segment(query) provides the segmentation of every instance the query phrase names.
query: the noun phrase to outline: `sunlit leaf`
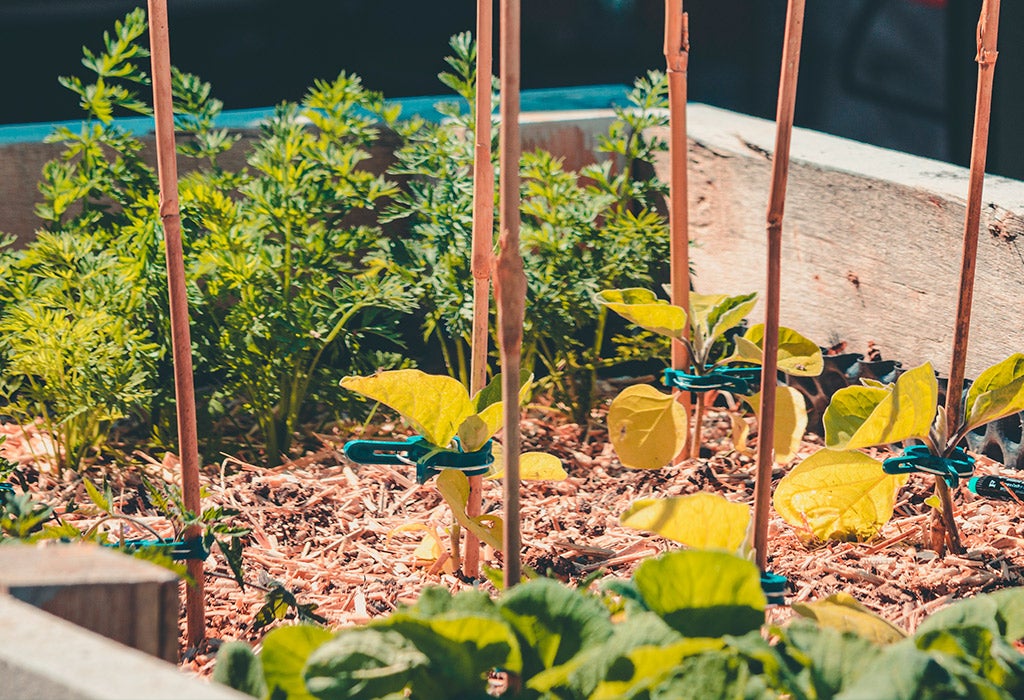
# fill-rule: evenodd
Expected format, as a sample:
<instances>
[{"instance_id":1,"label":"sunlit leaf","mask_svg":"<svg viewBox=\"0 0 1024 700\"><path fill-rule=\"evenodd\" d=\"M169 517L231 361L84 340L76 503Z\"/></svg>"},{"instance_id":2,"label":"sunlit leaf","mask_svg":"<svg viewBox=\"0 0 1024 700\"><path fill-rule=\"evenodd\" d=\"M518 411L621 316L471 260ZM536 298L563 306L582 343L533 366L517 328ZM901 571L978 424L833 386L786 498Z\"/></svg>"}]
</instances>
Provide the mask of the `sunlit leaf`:
<instances>
[{"instance_id":1,"label":"sunlit leaf","mask_svg":"<svg viewBox=\"0 0 1024 700\"><path fill-rule=\"evenodd\" d=\"M673 396L663 393L648 385L635 385L624 390L612 401L608 414L609 437L622 464L630 468L657 469L668 465L684 447L688 428L688 416L686 410Z\"/></svg>"},{"instance_id":2,"label":"sunlit leaf","mask_svg":"<svg viewBox=\"0 0 1024 700\"><path fill-rule=\"evenodd\" d=\"M483 542L489 545L497 551L501 551L503 546L501 529L485 526L482 520L483 516L472 518L466 512L470 490L468 478L465 474L457 470L448 469L442 471L436 479L437 488L451 509L453 515L461 526L467 529Z\"/></svg>"},{"instance_id":3,"label":"sunlit leaf","mask_svg":"<svg viewBox=\"0 0 1024 700\"><path fill-rule=\"evenodd\" d=\"M965 424L971 429L1024 410L1024 354L1018 353L983 371L970 387L967 394Z\"/></svg>"},{"instance_id":4,"label":"sunlit leaf","mask_svg":"<svg viewBox=\"0 0 1024 700\"><path fill-rule=\"evenodd\" d=\"M776 388L774 434L773 438L775 458L779 463L787 463L795 458L806 432L808 420L805 400L802 394L793 387L781 386ZM759 417L760 405L760 392L744 399Z\"/></svg>"},{"instance_id":5,"label":"sunlit leaf","mask_svg":"<svg viewBox=\"0 0 1024 700\"><path fill-rule=\"evenodd\" d=\"M906 475L893 476L883 473L881 462L856 451L835 451L824 449L813 454L795 467L781 479L775 490L773 501L775 509L784 520L800 532L809 529L817 539L864 540L874 536L892 516L897 491L907 480Z\"/></svg>"},{"instance_id":6,"label":"sunlit leaf","mask_svg":"<svg viewBox=\"0 0 1024 700\"><path fill-rule=\"evenodd\" d=\"M431 659L405 635L393 629L345 628L333 639L323 644L310 655L302 677L310 690L319 700L372 700L378 698L401 697L400 693L431 664ZM274 697L313 699L303 684L301 694L293 694L292 688L285 688L287 695Z\"/></svg>"},{"instance_id":7,"label":"sunlit leaf","mask_svg":"<svg viewBox=\"0 0 1024 700\"><path fill-rule=\"evenodd\" d=\"M724 640L698 637L678 641L667 645L644 645L630 650L613 662L606 678L599 683L592 694L587 697L591 700L617 700L637 691L652 685L668 672L677 667L686 657L721 649L725 646Z\"/></svg>"},{"instance_id":8,"label":"sunlit leaf","mask_svg":"<svg viewBox=\"0 0 1024 700\"><path fill-rule=\"evenodd\" d=\"M452 377L427 374L419 370L406 369L382 372L366 377L349 376L340 381L343 387L385 404L399 413L416 428L427 441L438 446L447 447L458 431L464 420L475 413L473 405L464 386Z\"/></svg>"},{"instance_id":9,"label":"sunlit leaf","mask_svg":"<svg viewBox=\"0 0 1024 700\"><path fill-rule=\"evenodd\" d=\"M520 479L524 481L541 480L561 481L569 476L564 469L561 460L551 454L540 452L528 452L520 455ZM499 444L495 444L492 448L492 453L495 458L491 471L487 476L488 479L498 479L504 477L504 458L503 447Z\"/></svg>"},{"instance_id":10,"label":"sunlit leaf","mask_svg":"<svg viewBox=\"0 0 1024 700\"><path fill-rule=\"evenodd\" d=\"M848 593L839 592L822 601L803 603L794 603L792 607L794 611L803 616L815 620L819 625L856 634L861 637L879 644L886 644L897 642L906 637L906 633L880 616L866 608Z\"/></svg>"},{"instance_id":11,"label":"sunlit leaf","mask_svg":"<svg viewBox=\"0 0 1024 700\"><path fill-rule=\"evenodd\" d=\"M249 645L243 642L230 641L221 645L217 651L213 679L218 682L257 698L262 698L268 694L262 664Z\"/></svg>"},{"instance_id":12,"label":"sunlit leaf","mask_svg":"<svg viewBox=\"0 0 1024 700\"><path fill-rule=\"evenodd\" d=\"M819 376L823 370L824 362L821 349L817 344L796 331L786 327L779 327L777 362L778 370L792 376ZM735 356L737 360L761 364L764 339L764 324L756 324L747 330L741 338L737 338Z\"/></svg>"},{"instance_id":13,"label":"sunlit leaf","mask_svg":"<svg viewBox=\"0 0 1024 700\"><path fill-rule=\"evenodd\" d=\"M734 448L738 453L748 455L752 454L752 450L748 443L751 427L741 414L730 412L729 415L732 426L732 439Z\"/></svg>"},{"instance_id":14,"label":"sunlit leaf","mask_svg":"<svg viewBox=\"0 0 1024 700\"><path fill-rule=\"evenodd\" d=\"M844 387L833 396L824 414L825 442L828 448L849 450L893 443L912 438L924 438L928 436L936 414L938 387L932 366L926 363L902 374L892 386L884 388L864 386Z\"/></svg>"},{"instance_id":15,"label":"sunlit leaf","mask_svg":"<svg viewBox=\"0 0 1024 700\"><path fill-rule=\"evenodd\" d=\"M719 549L736 553L745 542L750 521L750 508L746 505L732 502L717 494L701 492L678 497L642 499L633 502L620 517L621 524L627 527L654 532L667 538L696 549Z\"/></svg>"},{"instance_id":16,"label":"sunlit leaf","mask_svg":"<svg viewBox=\"0 0 1024 700\"><path fill-rule=\"evenodd\" d=\"M272 695L278 687L285 692L289 700L315 700L306 687L303 675L303 669L313 652L332 639L333 633L323 628L310 625L294 625L273 629L264 639L260 658L263 666L267 686Z\"/></svg>"},{"instance_id":17,"label":"sunlit leaf","mask_svg":"<svg viewBox=\"0 0 1024 700\"><path fill-rule=\"evenodd\" d=\"M679 340L685 336L687 328L687 315L683 309L658 299L652 291L640 287L620 290L605 290L596 294L596 301L614 311L629 321L650 331Z\"/></svg>"},{"instance_id":18,"label":"sunlit leaf","mask_svg":"<svg viewBox=\"0 0 1024 700\"><path fill-rule=\"evenodd\" d=\"M724 295L707 295L691 292L690 297L691 312L693 316L692 324L695 336L700 335L703 346L708 346L729 330L740 324L757 304L757 293L752 293L734 296Z\"/></svg>"}]
</instances>

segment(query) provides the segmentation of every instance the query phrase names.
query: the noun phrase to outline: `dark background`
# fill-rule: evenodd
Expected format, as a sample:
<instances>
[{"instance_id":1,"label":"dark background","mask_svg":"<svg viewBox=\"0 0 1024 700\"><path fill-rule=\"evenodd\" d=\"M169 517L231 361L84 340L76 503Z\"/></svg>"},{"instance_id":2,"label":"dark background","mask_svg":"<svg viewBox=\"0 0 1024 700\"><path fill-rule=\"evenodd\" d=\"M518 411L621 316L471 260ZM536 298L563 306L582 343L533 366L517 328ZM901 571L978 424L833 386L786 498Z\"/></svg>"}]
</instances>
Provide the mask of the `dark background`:
<instances>
[{"instance_id":1,"label":"dark background","mask_svg":"<svg viewBox=\"0 0 1024 700\"><path fill-rule=\"evenodd\" d=\"M446 91L437 81L450 34L475 27L474 0L428 2L345 0L169 0L172 63L213 83L213 92L229 109L266 106L300 98L315 78L333 78L342 69L362 75L365 84L392 97L440 94ZM975 34L981 0L809 0L796 116L797 125L965 165L969 159L976 75ZM663 0L522 0L522 83L523 89L630 82L648 69L665 67L662 54L664 5ZM134 0L0 0L0 63L4 71L0 123L48 122L79 117L74 97L57 84L56 76L84 72L79 63L82 44L98 49L103 31L139 3ZM692 100L768 118L773 118L786 4L784 0L687 0L691 37L689 92ZM1024 139L1015 125L1024 113L1024 8L1019 2L1003 3L988 171L1024 178Z\"/></svg>"}]
</instances>

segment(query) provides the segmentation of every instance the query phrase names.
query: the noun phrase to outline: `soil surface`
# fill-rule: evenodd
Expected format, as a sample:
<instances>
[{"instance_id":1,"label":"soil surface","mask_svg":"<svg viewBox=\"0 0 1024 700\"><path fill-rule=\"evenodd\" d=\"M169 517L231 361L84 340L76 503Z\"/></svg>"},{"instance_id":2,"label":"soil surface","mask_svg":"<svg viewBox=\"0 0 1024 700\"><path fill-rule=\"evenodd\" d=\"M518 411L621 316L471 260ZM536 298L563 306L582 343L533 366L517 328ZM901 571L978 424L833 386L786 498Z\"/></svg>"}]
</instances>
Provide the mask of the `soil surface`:
<instances>
[{"instance_id":1,"label":"soil surface","mask_svg":"<svg viewBox=\"0 0 1024 700\"><path fill-rule=\"evenodd\" d=\"M258 642L269 628L294 622L294 608L283 619L258 630L256 621L270 587L280 583L303 605L313 604L330 626L360 624L414 600L425 585L440 585L454 590L475 585L494 590L486 579L465 580L447 553L451 514L432 483L417 485L413 468L352 464L341 454L344 441L361 436L356 431L318 436L321 448L273 470L230 457L204 470L205 506L218 504L239 511L230 522L248 528L243 556L246 586L242 591L216 548L206 563L206 617L209 641L202 649L183 649L184 667L204 676L212 672L214 651L222 640ZM711 411L704 419L704 457L655 471L625 469L616 458L599 419L590 429L566 422L557 411L528 410L523 425L525 447L549 451L559 457L570 476L561 482L526 482L522 487L523 563L539 573L578 583L605 576L628 577L641 560L679 546L665 538L620 526L618 516L636 499L713 490L737 502L753 505L753 460L732 450L729 416ZM821 599L843 590L905 630L912 631L924 617L953 600L1024 583L1024 525L1019 521L1024 504L986 500L959 488L956 501L965 554L956 555L929 550L931 476L914 475L898 496L895 516L873 542L807 543L773 512L770 524L769 570L789 578L788 603ZM25 434L12 431L3 449L32 475L34 496L55 506L64 519L88 528L98 517L81 494L75 512L65 512L69 495L81 489L76 475L59 480L34 469ZM178 466L172 455L161 462L137 452L137 466L151 477L176 482ZM501 513L501 483L485 482L485 512ZM129 475L117 499L125 508L141 498ZM159 532L170 535L170 524L143 511L134 514ZM374 438L403 437L402 428L389 424L374 427ZM1002 466L980 457L976 474L1006 473ZM482 558L486 567L501 568L500 555L485 548ZM807 435L801 458L821 446L817 436ZM775 468L775 481L787 468Z\"/></svg>"}]
</instances>

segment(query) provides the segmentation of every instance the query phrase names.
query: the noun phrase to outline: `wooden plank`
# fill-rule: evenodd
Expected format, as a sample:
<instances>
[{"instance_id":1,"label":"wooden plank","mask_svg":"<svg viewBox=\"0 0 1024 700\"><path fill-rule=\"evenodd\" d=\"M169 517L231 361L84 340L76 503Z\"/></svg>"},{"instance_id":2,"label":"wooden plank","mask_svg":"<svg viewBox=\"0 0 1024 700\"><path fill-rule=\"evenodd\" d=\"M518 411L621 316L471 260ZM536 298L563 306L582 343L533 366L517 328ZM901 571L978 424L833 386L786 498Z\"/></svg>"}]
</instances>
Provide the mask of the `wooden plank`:
<instances>
[{"instance_id":1,"label":"wooden plank","mask_svg":"<svg viewBox=\"0 0 1024 700\"><path fill-rule=\"evenodd\" d=\"M153 564L95 546L81 545L61 545L38 547L12 545L0 548L0 591L86 629L167 661L176 662L178 653L178 578L174 573Z\"/></svg>"}]
</instances>

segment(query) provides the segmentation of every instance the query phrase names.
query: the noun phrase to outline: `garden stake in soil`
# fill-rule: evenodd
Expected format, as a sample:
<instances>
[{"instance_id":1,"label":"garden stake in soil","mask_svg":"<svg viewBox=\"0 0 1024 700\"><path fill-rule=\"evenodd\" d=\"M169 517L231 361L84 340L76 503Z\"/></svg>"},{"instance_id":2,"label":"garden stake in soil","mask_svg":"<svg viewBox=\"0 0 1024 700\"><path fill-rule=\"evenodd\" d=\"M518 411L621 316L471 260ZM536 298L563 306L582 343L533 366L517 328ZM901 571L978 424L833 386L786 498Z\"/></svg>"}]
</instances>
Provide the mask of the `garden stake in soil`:
<instances>
[{"instance_id":1,"label":"garden stake in soil","mask_svg":"<svg viewBox=\"0 0 1024 700\"><path fill-rule=\"evenodd\" d=\"M190 333L182 247L175 145L169 48L169 37L166 0L148 0L158 173L160 192L160 216L164 231L172 341L178 435L182 478L182 494L185 508L198 515L201 511L198 469L198 449ZM186 587L187 642L189 647L197 647L205 637L204 569L202 560L188 559L187 570L195 584ZM200 528L194 524L183 532L184 539L190 539L200 536Z\"/></svg>"},{"instance_id":2,"label":"garden stake in soil","mask_svg":"<svg viewBox=\"0 0 1024 700\"><path fill-rule=\"evenodd\" d=\"M997 52L996 47L997 41L1000 0L984 0L978 26L978 79L970 172L964 231L960 282L954 338L946 401L947 425L956 425L959 420L972 309L978 238L990 123L993 78ZM953 512L952 498L945 481L938 477L935 481L935 490L941 501L941 515L946 537L952 552L959 554L963 549ZM940 551L944 543L940 540L940 531L936 529L932 547Z\"/></svg>"},{"instance_id":3,"label":"garden stake in soil","mask_svg":"<svg viewBox=\"0 0 1024 700\"><path fill-rule=\"evenodd\" d=\"M670 249L670 289L671 303L684 309L690 315L689 293L688 176L687 167L688 149L686 116L688 51L688 19L681 0L666 0L666 10L664 54L666 58L670 115L669 120L670 183L669 210ZM673 340L671 347L671 367L676 370L686 370L692 361L684 344ZM701 425L700 397L696 397L697 408L693 438L690 447L690 457L699 456Z\"/></svg>"},{"instance_id":4,"label":"garden stake in soil","mask_svg":"<svg viewBox=\"0 0 1024 700\"><path fill-rule=\"evenodd\" d=\"M756 481L755 486L755 519L754 542L758 566L764 573L767 561L767 534L771 493L771 482L774 463L774 441L778 348L781 264L781 236L788 175L790 146L793 124L805 4L805 0L789 0L776 119L776 139L772 165L772 178L767 219L768 252L764 331Z\"/></svg>"},{"instance_id":5,"label":"garden stake in soil","mask_svg":"<svg viewBox=\"0 0 1024 700\"><path fill-rule=\"evenodd\" d=\"M471 269L474 282L473 293L473 326L471 344L470 394L474 395L487 385L487 354L489 338L490 279L492 260L494 205L494 176L491 154L492 27L493 0L479 0L477 10L477 50L474 140L473 228ZM462 566L465 576L476 578L479 573L480 541L467 530L465 552ZM467 514L471 517L480 516L482 508L482 476L470 476Z\"/></svg>"},{"instance_id":6,"label":"garden stake in soil","mask_svg":"<svg viewBox=\"0 0 1024 700\"><path fill-rule=\"evenodd\" d=\"M503 546L504 552L504 584L507 589L519 583L521 575L520 493L520 453L521 449L519 387L526 288L526 280L519 248L520 198L519 164L521 151L519 126L520 54L520 0L500 0L501 41L500 58L500 158L499 162L500 226L499 252L494 267L495 293L498 310L498 336L501 356L504 423L504 452L505 468L504 485L505 521Z\"/></svg>"}]
</instances>

